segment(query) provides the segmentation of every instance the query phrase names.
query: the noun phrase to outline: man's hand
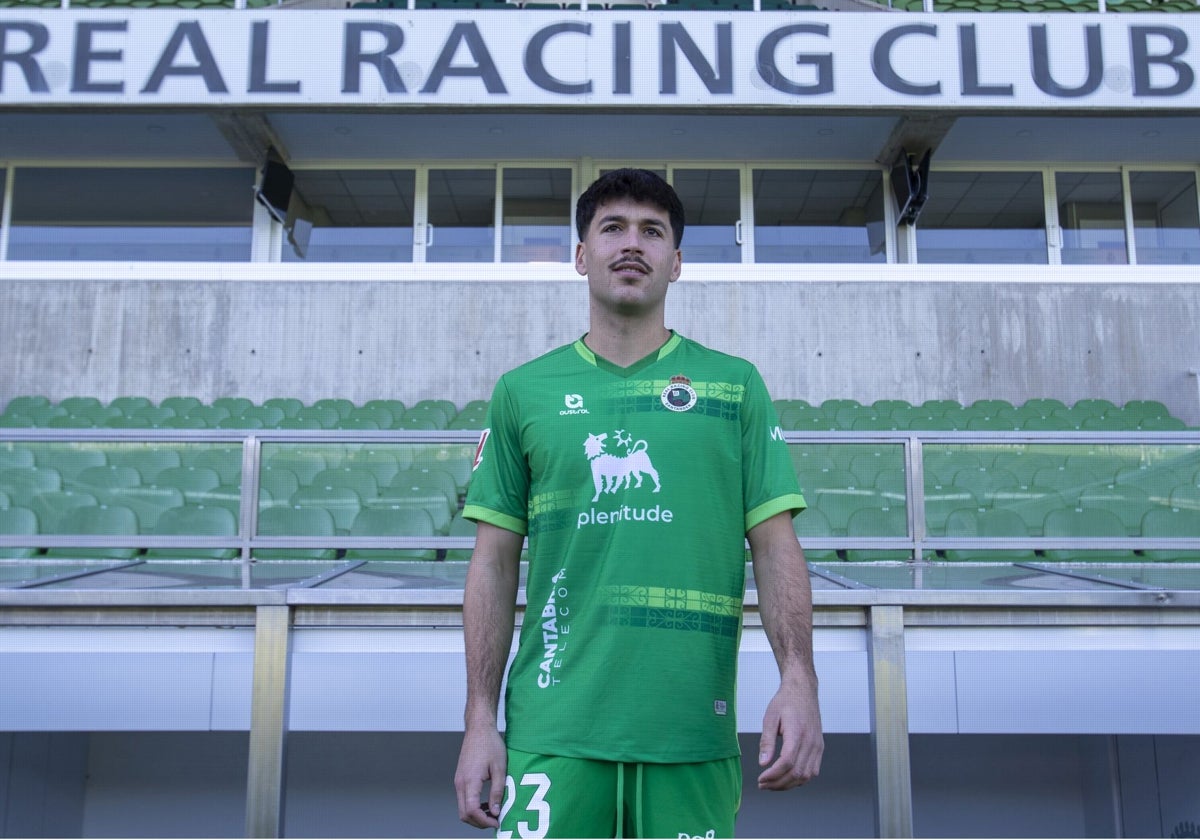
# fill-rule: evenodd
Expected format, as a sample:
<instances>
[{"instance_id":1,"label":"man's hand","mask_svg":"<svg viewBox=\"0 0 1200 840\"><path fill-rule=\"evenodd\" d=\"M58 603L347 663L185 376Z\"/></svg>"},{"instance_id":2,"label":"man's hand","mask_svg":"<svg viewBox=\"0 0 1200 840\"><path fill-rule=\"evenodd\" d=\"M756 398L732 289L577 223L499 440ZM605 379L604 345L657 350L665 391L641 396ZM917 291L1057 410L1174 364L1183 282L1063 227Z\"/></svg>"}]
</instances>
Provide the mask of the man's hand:
<instances>
[{"instance_id":1,"label":"man's hand","mask_svg":"<svg viewBox=\"0 0 1200 840\"><path fill-rule=\"evenodd\" d=\"M499 828L498 818L504 793L507 768L507 753L503 739L494 728L465 733L455 778L460 820L477 828ZM489 797L485 808L481 798L484 782L491 782Z\"/></svg>"},{"instance_id":2,"label":"man's hand","mask_svg":"<svg viewBox=\"0 0 1200 840\"><path fill-rule=\"evenodd\" d=\"M815 686L784 683L768 705L764 718L759 757L760 766L766 768L758 777L758 788L766 790L787 790L806 783L819 774L824 746L819 709ZM776 756L776 740L781 740L782 746Z\"/></svg>"}]
</instances>

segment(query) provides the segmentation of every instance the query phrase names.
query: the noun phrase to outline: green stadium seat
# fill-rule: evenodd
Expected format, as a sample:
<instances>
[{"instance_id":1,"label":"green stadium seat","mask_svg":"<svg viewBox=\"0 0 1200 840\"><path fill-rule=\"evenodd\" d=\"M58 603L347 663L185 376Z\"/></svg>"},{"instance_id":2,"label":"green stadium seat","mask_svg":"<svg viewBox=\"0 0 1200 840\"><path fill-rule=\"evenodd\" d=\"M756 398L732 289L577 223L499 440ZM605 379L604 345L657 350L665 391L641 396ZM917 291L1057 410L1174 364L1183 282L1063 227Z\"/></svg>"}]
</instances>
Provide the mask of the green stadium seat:
<instances>
[{"instance_id":1,"label":"green stadium seat","mask_svg":"<svg viewBox=\"0 0 1200 840\"><path fill-rule=\"evenodd\" d=\"M269 508L260 512L258 520L258 535L265 537L303 536L308 537L336 537L335 521L329 511L320 507L308 507L297 505ZM269 560L317 559L335 559L337 550L331 548L258 548L252 553L256 559Z\"/></svg>"},{"instance_id":2,"label":"green stadium seat","mask_svg":"<svg viewBox=\"0 0 1200 840\"><path fill-rule=\"evenodd\" d=\"M350 536L375 537L431 537L435 535L434 525L429 515L425 510L410 508L399 505L364 509L358 514L350 528ZM345 560L435 560L438 555L436 549L368 549L352 548L345 551Z\"/></svg>"},{"instance_id":3,"label":"green stadium seat","mask_svg":"<svg viewBox=\"0 0 1200 840\"><path fill-rule=\"evenodd\" d=\"M112 504L129 508L136 514L141 533L154 533L159 517L167 510L182 507L186 502L180 489L149 484L114 489L109 495Z\"/></svg>"},{"instance_id":4,"label":"green stadium seat","mask_svg":"<svg viewBox=\"0 0 1200 840\"><path fill-rule=\"evenodd\" d=\"M24 506L22 502L40 493L56 491L62 489L61 475L54 468L28 467L14 467L0 470L0 491L5 491L16 504Z\"/></svg>"},{"instance_id":5,"label":"green stadium seat","mask_svg":"<svg viewBox=\"0 0 1200 840\"><path fill-rule=\"evenodd\" d=\"M177 429L205 429L210 427L207 421L203 417L180 416L174 416L164 420L158 425L162 428Z\"/></svg>"},{"instance_id":6,"label":"green stadium seat","mask_svg":"<svg viewBox=\"0 0 1200 840\"><path fill-rule=\"evenodd\" d=\"M42 406L31 407L22 413L22 416L28 419L34 427L47 427L51 421L60 418L64 418L69 416L67 410L57 405L46 405Z\"/></svg>"},{"instance_id":7,"label":"green stadium seat","mask_svg":"<svg viewBox=\"0 0 1200 840\"><path fill-rule=\"evenodd\" d=\"M386 487L391 483L402 467L402 460L405 467L412 465L411 446L379 448L372 444L351 452L342 462L342 466L346 468L369 471L375 478L377 487Z\"/></svg>"},{"instance_id":8,"label":"green stadium seat","mask_svg":"<svg viewBox=\"0 0 1200 840\"><path fill-rule=\"evenodd\" d=\"M1154 507L1146 490L1134 485L1109 484L1102 487L1091 488L1084 491L1079 498L1080 507L1101 509L1107 511L1124 526L1128 535L1133 536L1139 535L1144 515Z\"/></svg>"},{"instance_id":9,"label":"green stadium seat","mask_svg":"<svg viewBox=\"0 0 1200 840\"><path fill-rule=\"evenodd\" d=\"M290 418L295 417L300 410L304 407L302 402L298 399L294 398L271 398L263 401L262 406L268 408L276 408L283 412L284 418Z\"/></svg>"},{"instance_id":10,"label":"green stadium seat","mask_svg":"<svg viewBox=\"0 0 1200 840\"><path fill-rule=\"evenodd\" d=\"M347 487L355 491L364 502L379 496L378 480L374 473L366 469L344 466L324 469L316 474L310 483L315 486L338 487Z\"/></svg>"},{"instance_id":11,"label":"green stadium seat","mask_svg":"<svg viewBox=\"0 0 1200 840\"><path fill-rule=\"evenodd\" d=\"M339 423L337 428L345 430L374 431L384 428L381 424L382 418L378 415L371 416L355 415L340 419Z\"/></svg>"},{"instance_id":12,"label":"green stadium seat","mask_svg":"<svg viewBox=\"0 0 1200 840\"><path fill-rule=\"evenodd\" d=\"M416 412L410 411L394 422L393 428L404 430L438 430L446 427L438 424L441 422L439 415L432 415L427 412Z\"/></svg>"},{"instance_id":13,"label":"green stadium seat","mask_svg":"<svg viewBox=\"0 0 1200 840\"><path fill-rule=\"evenodd\" d=\"M381 489L379 497L371 502L371 506L389 508L396 506L404 508L425 510L430 515L436 534L447 534L456 506L448 499L444 483L421 480L425 477L403 470L387 488Z\"/></svg>"},{"instance_id":14,"label":"green stadium seat","mask_svg":"<svg viewBox=\"0 0 1200 840\"><path fill-rule=\"evenodd\" d=\"M321 409L328 408L336 412L339 417L345 417L354 409L354 405L351 401L344 399L328 398L315 401L311 407Z\"/></svg>"},{"instance_id":15,"label":"green stadium seat","mask_svg":"<svg viewBox=\"0 0 1200 840\"><path fill-rule=\"evenodd\" d=\"M475 444L422 444L413 448L413 460L411 468L420 470L424 469L437 470L448 474L454 479L457 494L465 493L472 474L476 447Z\"/></svg>"},{"instance_id":16,"label":"green stadium seat","mask_svg":"<svg viewBox=\"0 0 1200 840\"><path fill-rule=\"evenodd\" d=\"M812 508L820 511L827 519L836 536L845 535L850 518L859 510L879 507L881 500L872 488L851 493L827 490L815 493L811 498L806 496Z\"/></svg>"},{"instance_id":17,"label":"green stadium seat","mask_svg":"<svg viewBox=\"0 0 1200 840\"><path fill-rule=\"evenodd\" d=\"M239 416L244 420L249 419L256 419L261 422L263 428L277 428L279 424L287 416L280 406L256 406L252 405L241 412Z\"/></svg>"},{"instance_id":18,"label":"green stadium seat","mask_svg":"<svg viewBox=\"0 0 1200 840\"><path fill-rule=\"evenodd\" d=\"M84 411L104 407L100 402L98 398L83 396L65 398L59 401L58 406L70 414L74 414L80 411Z\"/></svg>"},{"instance_id":19,"label":"green stadium seat","mask_svg":"<svg viewBox=\"0 0 1200 840\"><path fill-rule=\"evenodd\" d=\"M177 416L183 416L189 413L193 409L201 407L202 403L197 397L174 396L163 399L159 404L159 408L166 408L174 411Z\"/></svg>"},{"instance_id":20,"label":"green stadium seat","mask_svg":"<svg viewBox=\"0 0 1200 840\"><path fill-rule=\"evenodd\" d=\"M114 408L125 415L155 407L149 398L138 396L123 396L112 399L109 404L109 408Z\"/></svg>"},{"instance_id":21,"label":"green stadium seat","mask_svg":"<svg viewBox=\"0 0 1200 840\"><path fill-rule=\"evenodd\" d=\"M0 443L0 470L12 468L28 468L36 466L34 451L19 444L7 443Z\"/></svg>"},{"instance_id":22,"label":"green stadium seat","mask_svg":"<svg viewBox=\"0 0 1200 840\"><path fill-rule=\"evenodd\" d=\"M1033 398L1025 401L1019 408L1019 412L1026 412L1030 415L1047 416L1055 411L1064 411L1068 408L1061 400L1050 398Z\"/></svg>"},{"instance_id":23,"label":"green stadium seat","mask_svg":"<svg viewBox=\"0 0 1200 840\"><path fill-rule=\"evenodd\" d=\"M192 446L180 451L180 465L213 469L220 476L222 485L237 485L241 482L242 450L241 446Z\"/></svg>"},{"instance_id":24,"label":"green stadium seat","mask_svg":"<svg viewBox=\"0 0 1200 840\"><path fill-rule=\"evenodd\" d=\"M47 428L96 428L97 424L89 418L71 415L61 415L50 419L43 425Z\"/></svg>"},{"instance_id":25,"label":"green stadium seat","mask_svg":"<svg viewBox=\"0 0 1200 840\"><path fill-rule=\"evenodd\" d=\"M38 521L44 529L51 530L56 527L59 520L67 511L77 507L96 506L100 503L94 495L87 493L70 490L62 490L41 493L29 499L26 506L36 514Z\"/></svg>"},{"instance_id":26,"label":"green stadium seat","mask_svg":"<svg viewBox=\"0 0 1200 840\"><path fill-rule=\"evenodd\" d=\"M0 535L11 536L36 535L38 531L38 519L35 513L30 509L22 507L5 507L0 508ZM38 552L37 547L0 547L0 559L21 559L35 556Z\"/></svg>"},{"instance_id":27,"label":"green stadium seat","mask_svg":"<svg viewBox=\"0 0 1200 840\"><path fill-rule=\"evenodd\" d=\"M993 494L993 509L1011 510L1021 517L1031 535L1040 536L1047 515L1051 511L1065 507L1067 502L1054 486L1024 485L996 489Z\"/></svg>"},{"instance_id":28,"label":"green stadium seat","mask_svg":"<svg viewBox=\"0 0 1200 840\"><path fill-rule=\"evenodd\" d=\"M1141 535L1148 538L1200 538L1200 509L1171 507L1163 508L1159 507L1145 513L1141 526ZM1200 549L1148 549L1141 552L1147 560L1158 561L1177 561L1200 562Z\"/></svg>"},{"instance_id":29,"label":"green stadium seat","mask_svg":"<svg viewBox=\"0 0 1200 840\"><path fill-rule=\"evenodd\" d=\"M241 486L234 484L221 484L209 490L198 490L190 492L186 501L191 504L200 505L208 507L218 507L228 510L239 522L241 513Z\"/></svg>"},{"instance_id":30,"label":"green stadium seat","mask_svg":"<svg viewBox=\"0 0 1200 840\"><path fill-rule=\"evenodd\" d=\"M276 427L282 430L303 430L307 429L312 430L325 428L320 421L312 417L294 417L285 417Z\"/></svg>"},{"instance_id":31,"label":"green stadium seat","mask_svg":"<svg viewBox=\"0 0 1200 840\"><path fill-rule=\"evenodd\" d=\"M341 416L337 410L330 406L315 406L301 407L291 418L295 420L313 420L317 422L320 428L331 429L336 428Z\"/></svg>"},{"instance_id":32,"label":"green stadium seat","mask_svg":"<svg viewBox=\"0 0 1200 840\"><path fill-rule=\"evenodd\" d=\"M222 397L212 401L211 406L217 408L225 409L230 417L235 417L241 415L248 409L254 407L253 402L247 398L237 397Z\"/></svg>"},{"instance_id":33,"label":"green stadium seat","mask_svg":"<svg viewBox=\"0 0 1200 840\"><path fill-rule=\"evenodd\" d=\"M202 420L208 428L218 428L220 423L228 419L230 416L229 410L221 406L211 405L199 405L187 411L184 416L189 418Z\"/></svg>"},{"instance_id":34,"label":"green stadium seat","mask_svg":"<svg viewBox=\"0 0 1200 840\"><path fill-rule=\"evenodd\" d=\"M358 493L349 487L333 485L314 485L300 486L289 500L293 507L324 509L330 514L339 533L348 533L353 521L364 505ZM279 508L268 508L272 510Z\"/></svg>"},{"instance_id":35,"label":"green stadium seat","mask_svg":"<svg viewBox=\"0 0 1200 840\"><path fill-rule=\"evenodd\" d=\"M258 497L258 505L260 511L273 506L289 506L291 498L301 486L293 473L285 468L277 468L263 467L260 473Z\"/></svg>"},{"instance_id":36,"label":"green stadium seat","mask_svg":"<svg viewBox=\"0 0 1200 840\"><path fill-rule=\"evenodd\" d=\"M110 420L124 416L119 409L101 405L95 405L81 408L71 414L72 419L85 420L95 427L105 427Z\"/></svg>"},{"instance_id":37,"label":"green stadium seat","mask_svg":"<svg viewBox=\"0 0 1200 840\"><path fill-rule=\"evenodd\" d=\"M130 467L137 471L143 482L150 483L163 470L181 465L181 457L177 449L159 445L135 445L129 448L120 447L110 450L107 457L109 465Z\"/></svg>"},{"instance_id":38,"label":"green stadium seat","mask_svg":"<svg viewBox=\"0 0 1200 840\"><path fill-rule=\"evenodd\" d=\"M32 411L46 408L51 406L51 402L47 397L39 395L25 395L12 398L6 405L4 411L5 414L17 414L29 416Z\"/></svg>"},{"instance_id":39,"label":"green stadium seat","mask_svg":"<svg viewBox=\"0 0 1200 840\"><path fill-rule=\"evenodd\" d=\"M845 534L849 537L903 537L907 535L907 517L904 507L884 506L858 509L852 513L847 522ZM905 549L847 549L845 553L848 562L889 561L901 561L911 559L912 553Z\"/></svg>"},{"instance_id":40,"label":"green stadium seat","mask_svg":"<svg viewBox=\"0 0 1200 840\"><path fill-rule=\"evenodd\" d=\"M1034 477L1041 471L1054 470L1066 464L1066 456L1052 455L1021 449L1017 449L996 455L992 465L996 469L1002 469L1012 474L1017 479L1016 484L1029 484L1034 482Z\"/></svg>"},{"instance_id":41,"label":"green stadium seat","mask_svg":"<svg viewBox=\"0 0 1200 840\"><path fill-rule=\"evenodd\" d=\"M103 464L105 465L88 467L80 471L74 479L66 483L68 488L95 495L101 504L109 504L112 491L117 489L137 486L142 483L142 477L135 468L116 464Z\"/></svg>"},{"instance_id":42,"label":"green stadium seat","mask_svg":"<svg viewBox=\"0 0 1200 840\"><path fill-rule=\"evenodd\" d=\"M943 536L946 532L948 516L954 511L965 508L975 508L980 504L973 494L968 490L950 485L937 483L931 484L927 482L924 489L925 505L925 520L926 532L931 536Z\"/></svg>"},{"instance_id":43,"label":"green stadium seat","mask_svg":"<svg viewBox=\"0 0 1200 840\"><path fill-rule=\"evenodd\" d=\"M101 505L76 507L66 511L56 524L53 532L62 535L100 536L126 536L135 537L139 533L137 515L127 507ZM137 547L89 548L62 547L47 549L47 557L91 559L130 559L138 554Z\"/></svg>"},{"instance_id":44,"label":"green stadium seat","mask_svg":"<svg viewBox=\"0 0 1200 840\"><path fill-rule=\"evenodd\" d=\"M1062 538L1096 538L1123 537L1127 535L1125 527L1106 510L1094 508L1070 507L1048 512L1043 524L1043 536ZM1080 561L1126 563L1135 560L1136 556L1132 550L1114 550L1096 551L1061 549L1047 549L1044 553L1047 558L1058 561Z\"/></svg>"},{"instance_id":45,"label":"green stadium seat","mask_svg":"<svg viewBox=\"0 0 1200 840\"><path fill-rule=\"evenodd\" d=\"M985 507L991 506L995 491L1003 487L1010 487L1020 483L1016 476L1011 472L1003 469L979 467L973 468L968 468L957 471L951 478L950 485L955 488L959 488L968 491Z\"/></svg>"},{"instance_id":46,"label":"green stadium seat","mask_svg":"<svg viewBox=\"0 0 1200 840\"><path fill-rule=\"evenodd\" d=\"M1181 431L1187 428L1186 424L1181 419L1173 417L1147 417L1140 420L1138 425L1138 429L1146 431Z\"/></svg>"},{"instance_id":47,"label":"green stadium seat","mask_svg":"<svg viewBox=\"0 0 1200 840\"><path fill-rule=\"evenodd\" d=\"M327 468L328 464L325 457L321 452L311 448L277 448L272 446L270 450L263 453L263 465L275 468L283 468L291 471L302 485L311 484L318 473Z\"/></svg>"},{"instance_id":48,"label":"green stadium seat","mask_svg":"<svg viewBox=\"0 0 1200 840\"><path fill-rule=\"evenodd\" d=\"M945 536L969 538L1021 538L1029 536L1029 531L1023 519L1011 510L980 508L964 508L950 513L946 518ZM1036 558L1034 549L948 549L943 552L946 560L954 562L972 561L1023 562Z\"/></svg>"},{"instance_id":49,"label":"green stadium seat","mask_svg":"<svg viewBox=\"0 0 1200 840\"><path fill-rule=\"evenodd\" d=\"M259 417L248 415L234 415L221 420L216 424L216 428L225 429L262 429L267 427Z\"/></svg>"},{"instance_id":50,"label":"green stadium seat","mask_svg":"<svg viewBox=\"0 0 1200 840\"><path fill-rule=\"evenodd\" d=\"M221 484L221 478L215 470L206 467L186 466L165 467L152 478L152 483L162 486L175 488L183 494L185 502L193 505L198 503L195 494L209 492Z\"/></svg>"},{"instance_id":51,"label":"green stadium seat","mask_svg":"<svg viewBox=\"0 0 1200 840\"><path fill-rule=\"evenodd\" d=\"M164 511L158 519L154 532L157 536L226 537L235 538L237 534L237 519L229 510L219 507L209 507L202 505L189 504ZM145 552L146 559L234 559L240 552L235 548L152 548Z\"/></svg>"},{"instance_id":52,"label":"green stadium seat","mask_svg":"<svg viewBox=\"0 0 1200 840\"><path fill-rule=\"evenodd\" d=\"M40 445L35 452L36 466L46 468L52 468L58 471L63 480L70 483L85 469L90 467L103 466L107 464L105 453L99 449L81 449L69 444L64 445Z\"/></svg>"}]
</instances>

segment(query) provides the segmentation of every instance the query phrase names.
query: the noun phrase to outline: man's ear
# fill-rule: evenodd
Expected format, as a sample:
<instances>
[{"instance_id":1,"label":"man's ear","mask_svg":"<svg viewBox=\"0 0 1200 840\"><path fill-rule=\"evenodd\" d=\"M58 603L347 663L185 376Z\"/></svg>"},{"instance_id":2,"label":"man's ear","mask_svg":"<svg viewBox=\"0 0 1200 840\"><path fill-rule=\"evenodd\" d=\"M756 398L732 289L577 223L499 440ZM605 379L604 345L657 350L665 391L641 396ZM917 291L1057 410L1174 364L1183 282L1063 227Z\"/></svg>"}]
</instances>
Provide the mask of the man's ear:
<instances>
[{"instance_id":1,"label":"man's ear","mask_svg":"<svg viewBox=\"0 0 1200 840\"><path fill-rule=\"evenodd\" d=\"M579 275L587 277L588 271L584 244L582 241L576 244L575 263L575 269Z\"/></svg>"}]
</instances>

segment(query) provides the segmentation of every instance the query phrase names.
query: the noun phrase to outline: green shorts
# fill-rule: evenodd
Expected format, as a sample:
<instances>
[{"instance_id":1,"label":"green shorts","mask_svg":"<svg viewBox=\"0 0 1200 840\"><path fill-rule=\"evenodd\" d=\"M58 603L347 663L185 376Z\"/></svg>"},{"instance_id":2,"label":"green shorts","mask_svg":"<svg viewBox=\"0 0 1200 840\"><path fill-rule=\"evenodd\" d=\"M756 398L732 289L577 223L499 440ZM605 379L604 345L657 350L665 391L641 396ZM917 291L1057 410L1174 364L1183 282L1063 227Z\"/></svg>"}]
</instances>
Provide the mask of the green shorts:
<instances>
[{"instance_id":1,"label":"green shorts","mask_svg":"<svg viewBox=\"0 0 1200 840\"><path fill-rule=\"evenodd\" d=\"M731 838L741 797L742 774L740 756L700 763L676 764L632 763L536 755L509 749L506 785L497 838L595 838L600 837Z\"/></svg>"}]
</instances>

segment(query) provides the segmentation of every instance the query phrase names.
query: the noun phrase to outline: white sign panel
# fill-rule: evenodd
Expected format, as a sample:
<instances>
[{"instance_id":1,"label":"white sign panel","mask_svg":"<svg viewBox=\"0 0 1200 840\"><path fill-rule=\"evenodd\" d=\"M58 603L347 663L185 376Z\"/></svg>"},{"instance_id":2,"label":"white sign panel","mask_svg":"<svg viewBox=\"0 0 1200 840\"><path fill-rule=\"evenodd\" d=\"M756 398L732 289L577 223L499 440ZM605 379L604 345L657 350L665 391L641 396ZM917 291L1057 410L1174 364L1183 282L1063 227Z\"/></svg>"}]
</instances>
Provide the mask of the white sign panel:
<instances>
[{"instance_id":1,"label":"white sign panel","mask_svg":"<svg viewBox=\"0 0 1200 840\"><path fill-rule=\"evenodd\" d=\"M808 109L920 108L925 109L1176 109L1200 107L1197 78L1200 15L763 13L630 13L584 11L294 10L282 11L78 10L0 10L0 106L75 105L195 106L496 107L801 107Z\"/></svg>"}]
</instances>

